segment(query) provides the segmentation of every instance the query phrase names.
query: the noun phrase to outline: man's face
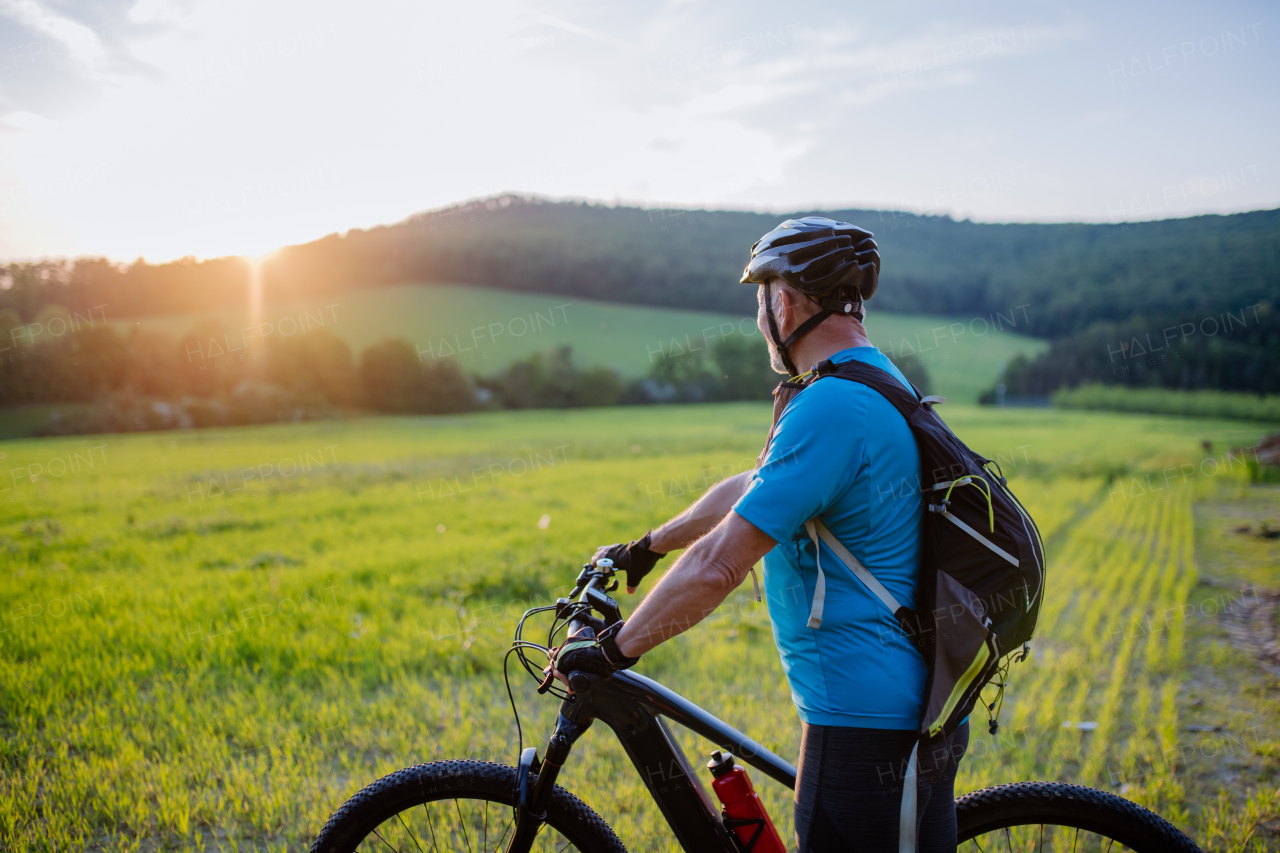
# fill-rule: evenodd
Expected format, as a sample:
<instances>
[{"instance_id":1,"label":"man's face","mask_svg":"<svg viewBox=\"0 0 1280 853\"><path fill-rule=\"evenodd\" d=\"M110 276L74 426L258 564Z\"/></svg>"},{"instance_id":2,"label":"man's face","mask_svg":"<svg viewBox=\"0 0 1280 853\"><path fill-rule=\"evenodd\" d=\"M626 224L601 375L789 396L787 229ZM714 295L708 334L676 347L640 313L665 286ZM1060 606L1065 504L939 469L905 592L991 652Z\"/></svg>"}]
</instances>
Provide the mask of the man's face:
<instances>
[{"instance_id":1,"label":"man's face","mask_svg":"<svg viewBox=\"0 0 1280 853\"><path fill-rule=\"evenodd\" d=\"M758 303L757 326L760 330L766 342L769 351L771 367L779 374L788 374L777 348L770 333L765 305L765 296L766 290L772 294L774 300L775 316L780 326L779 333L783 334L781 330L781 321L778 317L779 304L781 300L779 292L783 279L776 277L769 280L769 288L761 286L757 288Z\"/></svg>"}]
</instances>

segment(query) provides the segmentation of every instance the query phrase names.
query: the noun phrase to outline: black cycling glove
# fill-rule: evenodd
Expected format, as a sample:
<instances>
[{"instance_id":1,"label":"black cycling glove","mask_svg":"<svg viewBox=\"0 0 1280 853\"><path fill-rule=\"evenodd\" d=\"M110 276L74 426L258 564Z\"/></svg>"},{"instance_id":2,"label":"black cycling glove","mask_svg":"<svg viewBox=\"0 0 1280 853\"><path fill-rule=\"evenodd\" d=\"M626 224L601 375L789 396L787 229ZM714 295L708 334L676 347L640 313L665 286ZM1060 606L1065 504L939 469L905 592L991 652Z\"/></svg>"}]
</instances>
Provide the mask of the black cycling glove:
<instances>
[{"instance_id":1,"label":"black cycling glove","mask_svg":"<svg viewBox=\"0 0 1280 853\"><path fill-rule=\"evenodd\" d=\"M638 587L643 579L666 554L656 552L650 549L651 530L641 538L625 544L619 543L606 547L603 553L597 555L595 559L606 558L613 560L615 569L626 571L626 584L629 589Z\"/></svg>"},{"instance_id":2,"label":"black cycling glove","mask_svg":"<svg viewBox=\"0 0 1280 853\"><path fill-rule=\"evenodd\" d=\"M625 622L619 621L594 637L584 631L567 639L561 646L551 649L548 653L552 668L565 675L575 671L587 672L603 677L608 677L618 670L627 669L639 661L639 657L629 658L622 654L616 645L616 636Z\"/></svg>"}]
</instances>

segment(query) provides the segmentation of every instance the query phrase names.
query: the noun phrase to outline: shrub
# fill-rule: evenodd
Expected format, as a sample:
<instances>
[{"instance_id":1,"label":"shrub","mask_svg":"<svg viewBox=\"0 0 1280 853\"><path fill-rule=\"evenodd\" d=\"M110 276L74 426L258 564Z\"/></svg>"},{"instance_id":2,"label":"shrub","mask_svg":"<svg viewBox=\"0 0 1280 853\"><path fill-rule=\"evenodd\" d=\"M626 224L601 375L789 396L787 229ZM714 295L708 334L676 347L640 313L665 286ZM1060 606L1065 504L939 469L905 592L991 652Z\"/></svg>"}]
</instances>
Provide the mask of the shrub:
<instances>
[{"instance_id":1,"label":"shrub","mask_svg":"<svg viewBox=\"0 0 1280 853\"><path fill-rule=\"evenodd\" d=\"M1280 422L1280 395L1260 396L1242 392L1208 391L1180 391L1157 388L1142 389L1093 383L1059 391L1053 395L1053 402L1057 407L1161 414L1194 417Z\"/></svg>"},{"instance_id":2,"label":"shrub","mask_svg":"<svg viewBox=\"0 0 1280 853\"><path fill-rule=\"evenodd\" d=\"M475 394L467 378L453 361L445 360L433 361L429 367L422 364L413 346L402 339L386 339L363 350L360 362L360 379L366 404L379 411L395 413L444 413L475 409Z\"/></svg>"}]
</instances>

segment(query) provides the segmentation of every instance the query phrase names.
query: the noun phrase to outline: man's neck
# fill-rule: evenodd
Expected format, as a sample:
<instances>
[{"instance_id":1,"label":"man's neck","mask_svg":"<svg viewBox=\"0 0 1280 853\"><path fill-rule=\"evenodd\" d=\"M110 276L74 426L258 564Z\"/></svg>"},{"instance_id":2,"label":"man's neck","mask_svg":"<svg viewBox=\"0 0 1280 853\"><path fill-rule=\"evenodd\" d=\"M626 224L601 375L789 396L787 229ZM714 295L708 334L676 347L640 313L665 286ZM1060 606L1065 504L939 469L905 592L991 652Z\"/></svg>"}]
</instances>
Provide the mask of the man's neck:
<instances>
[{"instance_id":1,"label":"man's neck","mask_svg":"<svg viewBox=\"0 0 1280 853\"><path fill-rule=\"evenodd\" d=\"M796 342L791 348L790 355L798 371L802 373L845 349L872 346L862 324L851 318L836 316L829 318Z\"/></svg>"}]
</instances>

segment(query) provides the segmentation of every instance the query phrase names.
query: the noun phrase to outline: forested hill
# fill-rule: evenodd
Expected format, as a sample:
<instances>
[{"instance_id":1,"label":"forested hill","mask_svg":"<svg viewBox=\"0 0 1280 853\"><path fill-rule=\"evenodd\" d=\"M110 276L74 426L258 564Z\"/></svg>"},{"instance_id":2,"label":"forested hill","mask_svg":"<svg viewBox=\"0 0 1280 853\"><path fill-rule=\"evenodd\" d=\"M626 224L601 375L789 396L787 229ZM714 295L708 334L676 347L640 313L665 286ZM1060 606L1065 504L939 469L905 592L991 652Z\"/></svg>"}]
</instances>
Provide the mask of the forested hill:
<instances>
[{"instance_id":1,"label":"forested hill","mask_svg":"<svg viewBox=\"0 0 1280 853\"><path fill-rule=\"evenodd\" d=\"M845 210L822 212L875 231L883 256L881 287L871 307L883 310L971 315L1018 310L1039 336L1061 337L1099 321L1237 310L1280 295L1280 210L1121 225L1059 224L984 224L903 213ZM754 289L737 283L751 243L787 215L718 211L647 210L506 196L416 216L398 224L328 237L278 252L265 264L265 296L271 301L320 295L352 288L404 282L466 282L524 291L558 293L611 301L741 312L754 311ZM80 309L108 303L112 316L159 314L241 303L248 297L248 267L240 258L117 267L98 259L63 265L10 265L8 286L0 290L0 309L13 308L26 320L48 302Z\"/></svg>"}]
</instances>

